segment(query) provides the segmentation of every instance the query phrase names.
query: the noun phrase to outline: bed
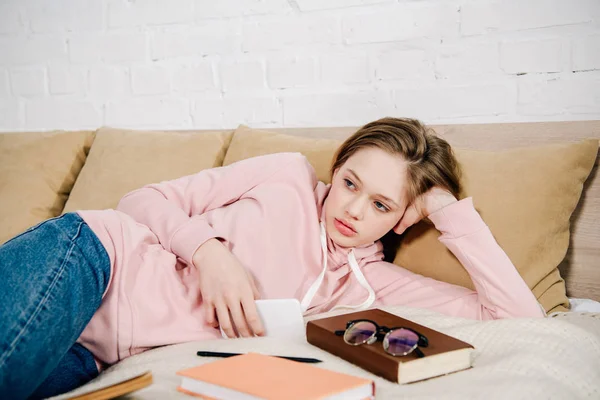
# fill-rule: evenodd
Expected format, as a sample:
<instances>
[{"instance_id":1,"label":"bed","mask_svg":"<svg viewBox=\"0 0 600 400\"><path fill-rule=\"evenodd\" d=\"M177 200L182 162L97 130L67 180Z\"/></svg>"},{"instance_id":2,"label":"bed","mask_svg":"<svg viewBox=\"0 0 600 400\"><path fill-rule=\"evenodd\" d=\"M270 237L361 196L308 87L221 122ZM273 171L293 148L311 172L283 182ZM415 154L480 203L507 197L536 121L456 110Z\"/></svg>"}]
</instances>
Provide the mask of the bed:
<instances>
[{"instance_id":1,"label":"bed","mask_svg":"<svg viewBox=\"0 0 600 400\"><path fill-rule=\"evenodd\" d=\"M199 350L242 352L254 351L269 354L296 355L319 358L325 361L319 367L371 378L376 382L377 398L448 399L480 398L493 399L523 399L554 398L559 399L600 398L600 251L600 178L597 173L598 157L571 219L571 236L567 254L559 267L561 275L565 280L572 310L551 313L544 319L521 319L480 322L442 315L431 311L400 306L386 307L388 311L449 334L474 345L473 368L462 372L408 385L397 385L375 376L338 358L297 339L257 338L184 343L157 348L124 360L106 370L96 379L83 387L55 399L67 398L148 370L152 371L154 382L151 386L126 396L131 399L184 399L189 397L176 391L180 379L176 374L177 370L209 362L194 355ZM578 121L571 122L459 125L442 125L433 127L454 146L473 149L499 150L546 143L573 142L590 137L600 139L600 121ZM351 127L303 128L272 129L268 131L301 137L343 139L356 129ZM324 317L328 313L310 318Z\"/></svg>"}]
</instances>

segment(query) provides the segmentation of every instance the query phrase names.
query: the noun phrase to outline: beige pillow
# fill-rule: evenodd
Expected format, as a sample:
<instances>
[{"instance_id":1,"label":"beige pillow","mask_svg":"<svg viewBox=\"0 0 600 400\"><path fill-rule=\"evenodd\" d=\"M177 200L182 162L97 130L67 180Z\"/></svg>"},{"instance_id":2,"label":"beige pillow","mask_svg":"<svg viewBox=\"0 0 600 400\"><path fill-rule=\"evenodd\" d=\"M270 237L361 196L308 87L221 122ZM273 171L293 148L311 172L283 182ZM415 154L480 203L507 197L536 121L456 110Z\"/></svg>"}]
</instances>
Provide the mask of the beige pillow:
<instances>
[{"instance_id":1,"label":"beige pillow","mask_svg":"<svg viewBox=\"0 0 600 400\"><path fill-rule=\"evenodd\" d=\"M598 140L592 139L576 143L556 144L494 152L454 149L463 170L464 197L472 196L476 208L529 287L547 311L564 311L569 305L564 282L556 268L564 258L569 245L570 218L580 198L584 183L593 167L598 149ZM395 259L395 263L415 272L441 280L472 288L472 283L467 273L455 257L437 240L439 233L432 225L422 222L407 231Z\"/></svg>"},{"instance_id":2,"label":"beige pillow","mask_svg":"<svg viewBox=\"0 0 600 400\"><path fill-rule=\"evenodd\" d=\"M231 142L224 159L223 165L228 165L240 160L261 155L283 152L299 152L306 156L310 163L315 169L319 180L327 183L330 181L329 170L335 151L341 143L340 141L328 139L310 139L299 137L252 129L246 126L241 125L236 129Z\"/></svg>"},{"instance_id":3,"label":"beige pillow","mask_svg":"<svg viewBox=\"0 0 600 400\"><path fill-rule=\"evenodd\" d=\"M204 169L221 166L226 149L231 139L232 132L167 132L124 130L109 128L102 128L97 131L96 137L88 158L67 202L64 212L86 209L100 209L115 208L122 196L147 184L174 179L199 172Z\"/></svg>"},{"instance_id":4,"label":"beige pillow","mask_svg":"<svg viewBox=\"0 0 600 400\"><path fill-rule=\"evenodd\" d=\"M598 147L598 140L589 140L578 143L549 145L498 152L455 149L456 156L463 168L464 197L473 196L475 206L499 243L509 256L533 292L547 311L564 310L568 303L565 286L557 267L564 257L569 245L569 219L579 200L583 185L594 164ZM229 164L244 158L283 151L298 151L305 154L315 169L320 180L329 182L329 167L335 151L341 141L298 137L240 127L235 132L224 163ZM440 233L429 223L421 222L408 230L404 236L394 262L414 272L448 282L472 288L472 282L461 264L437 239Z\"/></svg>"},{"instance_id":5,"label":"beige pillow","mask_svg":"<svg viewBox=\"0 0 600 400\"><path fill-rule=\"evenodd\" d=\"M87 153L93 140L93 132L69 132L56 131L52 132L8 133L0 134L0 196L2 207L0 207L0 244L28 228L42 221L60 214L76 179L85 161Z\"/></svg>"}]
</instances>

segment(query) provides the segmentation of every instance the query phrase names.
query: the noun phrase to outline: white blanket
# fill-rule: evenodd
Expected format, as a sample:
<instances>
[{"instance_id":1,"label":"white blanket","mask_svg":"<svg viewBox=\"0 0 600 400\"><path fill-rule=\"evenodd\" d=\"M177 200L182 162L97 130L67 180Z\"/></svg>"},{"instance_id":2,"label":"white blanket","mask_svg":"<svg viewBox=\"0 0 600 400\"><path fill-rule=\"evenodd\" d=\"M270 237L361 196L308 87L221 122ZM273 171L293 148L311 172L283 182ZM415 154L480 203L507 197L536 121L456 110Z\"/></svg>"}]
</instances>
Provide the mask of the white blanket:
<instances>
[{"instance_id":1,"label":"white blanket","mask_svg":"<svg viewBox=\"0 0 600 400\"><path fill-rule=\"evenodd\" d=\"M408 385L400 385L389 382L340 359L305 342L270 338L215 340L174 345L151 350L123 361L105 371L95 380L69 394L53 398L62 399L149 370L153 373L154 383L149 387L129 395L129 399L193 399L175 390L181 379L174 372L215 360L196 357L196 350L239 352L258 352L268 354L313 357L324 360L319 367L370 378L376 380L376 399L463 399L467 398L504 399L576 399L587 398L600 399L600 313L559 313L544 319L524 319L489 321L483 322L450 317L424 310L397 306L384 308L388 311L456 337L475 346L472 369Z\"/></svg>"}]
</instances>

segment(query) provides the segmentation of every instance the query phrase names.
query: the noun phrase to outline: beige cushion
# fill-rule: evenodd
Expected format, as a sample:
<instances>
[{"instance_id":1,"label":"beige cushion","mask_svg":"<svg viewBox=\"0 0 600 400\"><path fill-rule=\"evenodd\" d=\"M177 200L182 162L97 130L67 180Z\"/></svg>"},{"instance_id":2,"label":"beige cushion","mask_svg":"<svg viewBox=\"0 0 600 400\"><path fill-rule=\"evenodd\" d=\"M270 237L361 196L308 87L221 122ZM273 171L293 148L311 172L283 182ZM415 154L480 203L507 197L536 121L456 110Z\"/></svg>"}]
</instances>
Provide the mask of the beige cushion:
<instances>
[{"instance_id":1,"label":"beige cushion","mask_svg":"<svg viewBox=\"0 0 600 400\"><path fill-rule=\"evenodd\" d=\"M335 151L341 142L330 139L311 139L263 131L255 130L241 124L235 131L233 138L225 156L223 164L227 165L240 160L261 155L283 152L299 152L306 156L310 163L315 169L318 179L324 182L330 182L329 170Z\"/></svg>"},{"instance_id":2,"label":"beige cushion","mask_svg":"<svg viewBox=\"0 0 600 400\"><path fill-rule=\"evenodd\" d=\"M174 179L199 172L204 169L221 166L226 149L231 139L232 132L205 132L207 133L142 131L102 128L97 131L95 140L85 165L74 187L63 212L85 209L98 209L115 208L122 196L147 184Z\"/></svg>"},{"instance_id":3,"label":"beige cushion","mask_svg":"<svg viewBox=\"0 0 600 400\"><path fill-rule=\"evenodd\" d=\"M2 207L0 207L0 244L28 228L42 221L60 214L76 179L86 159L86 155L93 140L93 132L54 132L9 133L0 134L0 196Z\"/></svg>"},{"instance_id":4,"label":"beige cushion","mask_svg":"<svg viewBox=\"0 0 600 400\"><path fill-rule=\"evenodd\" d=\"M579 200L583 185L593 166L598 148L598 140L588 140L577 143L547 145L500 152L455 149L456 155L463 168L464 197L472 196L476 208L490 228L496 239L509 256L528 285L547 311L564 310L568 303L564 283L557 269L569 246L569 219ZM472 283L467 273L454 256L437 240L439 233L431 224L424 221L409 229L404 236L394 262L414 272L448 282L472 288ZM329 182L328 170L335 150L341 142L333 140L319 140L286 135L240 127L236 131L225 158L226 164L257 155L283 151L298 151L306 155L315 169L320 180Z\"/></svg>"},{"instance_id":5,"label":"beige cushion","mask_svg":"<svg viewBox=\"0 0 600 400\"><path fill-rule=\"evenodd\" d=\"M568 304L564 282L559 273L557 267L563 259L569 246L570 218L580 198L584 183L594 164L598 148L598 141L594 139L575 143L549 145L517 149L500 152L457 150L456 154L463 168L464 196L472 196L475 206L501 246L509 256L528 285L547 311L565 310ZM430 225L424 222L417 225L407 233L396 256L395 263L422 274L467 287L473 287L471 280L456 258L437 239L439 233Z\"/></svg>"}]
</instances>

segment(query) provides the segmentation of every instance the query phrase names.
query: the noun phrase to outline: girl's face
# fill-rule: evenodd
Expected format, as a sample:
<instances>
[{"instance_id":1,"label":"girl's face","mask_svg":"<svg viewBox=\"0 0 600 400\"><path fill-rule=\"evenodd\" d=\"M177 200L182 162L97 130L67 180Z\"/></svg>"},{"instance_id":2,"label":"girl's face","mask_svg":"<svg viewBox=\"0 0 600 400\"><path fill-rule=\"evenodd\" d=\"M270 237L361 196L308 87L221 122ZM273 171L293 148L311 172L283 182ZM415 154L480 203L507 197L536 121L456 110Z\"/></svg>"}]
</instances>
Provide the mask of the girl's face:
<instances>
[{"instance_id":1,"label":"girl's face","mask_svg":"<svg viewBox=\"0 0 600 400\"><path fill-rule=\"evenodd\" d=\"M370 147L359 150L353 155L334 173L331 188L325 202L326 229L330 238L338 245L344 247L356 247L372 243L378 240L394 227L403 215L407 205L405 201L406 173L406 162L402 157L392 155L378 148Z\"/></svg>"}]
</instances>

